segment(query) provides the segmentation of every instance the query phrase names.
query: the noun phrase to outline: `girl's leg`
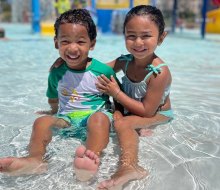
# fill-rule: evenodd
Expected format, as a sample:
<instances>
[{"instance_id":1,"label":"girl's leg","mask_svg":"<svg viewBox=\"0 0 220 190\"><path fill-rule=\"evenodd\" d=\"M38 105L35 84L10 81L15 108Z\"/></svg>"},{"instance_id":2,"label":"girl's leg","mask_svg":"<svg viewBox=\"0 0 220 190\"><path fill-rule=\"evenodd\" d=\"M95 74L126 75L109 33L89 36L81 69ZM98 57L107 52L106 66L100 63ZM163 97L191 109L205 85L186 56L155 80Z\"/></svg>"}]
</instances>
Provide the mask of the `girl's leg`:
<instances>
[{"instance_id":1,"label":"girl's leg","mask_svg":"<svg viewBox=\"0 0 220 190\"><path fill-rule=\"evenodd\" d=\"M157 125L165 123L169 121L171 119L167 117L160 114L156 114L156 115L150 118L146 118L133 115L131 116L127 116L123 118L124 122L132 128L135 129L147 129Z\"/></svg>"},{"instance_id":2,"label":"girl's leg","mask_svg":"<svg viewBox=\"0 0 220 190\"><path fill-rule=\"evenodd\" d=\"M0 159L0 172L5 172L10 174L11 175L15 175L30 174L46 172L45 171L47 167L43 160L43 157L46 151L46 147L51 140L52 137L51 126L56 124L59 119L57 119L51 116L44 116L35 120L32 131L32 133L29 146L29 155L26 157L20 158L12 157Z\"/></svg>"},{"instance_id":3,"label":"girl's leg","mask_svg":"<svg viewBox=\"0 0 220 190\"><path fill-rule=\"evenodd\" d=\"M137 116L127 116L115 121L115 129L118 136L119 141L121 149L120 164L118 169L116 173L112 176L110 180L103 181L99 186L100 189L111 188L111 187L116 188L123 185L129 181L142 178L146 176L147 172L142 168L138 165L138 148L139 138L136 129L141 129L141 130L166 122L169 118L166 117L158 114L157 115L151 118L145 118Z\"/></svg>"},{"instance_id":4,"label":"girl's leg","mask_svg":"<svg viewBox=\"0 0 220 190\"><path fill-rule=\"evenodd\" d=\"M100 112L98 112L94 114L89 118L87 129L88 131L86 143L86 147L82 146L79 146L76 150L74 162L74 166L76 173L78 179L82 181L86 181L93 177L97 171L99 166L99 157L102 151L107 145L109 141L109 132L110 122L108 117L104 114Z\"/></svg>"},{"instance_id":5,"label":"girl's leg","mask_svg":"<svg viewBox=\"0 0 220 190\"><path fill-rule=\"evenodd\" d=\"M149 118L145 118L137 116L129 116L122 118L124 119L126 124L130 125L133 129L138 129L138 134L143 137L146 136L150 136L152 133L152 127L154 127L160 124L162 124L167 123L170 119L170 118L160 114L157 114L153 117Z\"/></svg>"},{"instance_id":6,"label":"girl's leg","mask_svg":"<svg viewBox=\"0 0 220 190\"><path fill-rule=\"evenodd\" d=\"M122 119L116 120L115 123L115 129L117 134L121 149L120 164L118 169L116 173L112 176L110 180L107 180L100 183L99 186L100 189L104 189L114 187L111 189L117 189L124 185L126 183L131 180L140 179L146 176L148 174L147 173L142 167L138 166L138 148L139 138L137 132L132 127L127 119L123 118Z\"/></svg>"}]
</instances>

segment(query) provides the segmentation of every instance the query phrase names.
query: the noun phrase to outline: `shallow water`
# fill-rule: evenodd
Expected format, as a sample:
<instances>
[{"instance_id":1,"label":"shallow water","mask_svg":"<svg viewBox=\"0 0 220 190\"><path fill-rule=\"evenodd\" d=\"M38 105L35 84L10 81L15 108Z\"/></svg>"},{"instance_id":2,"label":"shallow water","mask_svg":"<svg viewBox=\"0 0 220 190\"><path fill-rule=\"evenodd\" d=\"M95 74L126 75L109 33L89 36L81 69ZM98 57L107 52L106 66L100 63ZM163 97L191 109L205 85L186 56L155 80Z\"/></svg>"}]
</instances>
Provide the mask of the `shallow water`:
<instances>
[{"instance_id":1,"label":"shallow water","mask_svg":"<svg viewBox=\"0 0 220 190\"><path fill-rule=\"evenodd\" d=\"M169 124L158 126L153 132L152 136L145 138L140 138L140 149L139 156L140 165L149 170L149 176L142 180L129 183L124 189L129 190L211 190L218 190L220 186L220 175L219 171L220 165L220 65L219 58L220 36L207 36L207 40L200 40L198 34L191 34L186 37L180 34L173 36L169 35L158 49L158 54L169 64L173 77L173 82L171 94L172 105L176 118ZM53 39L31 34L29 25L5 25L6 35L11 39L7 41L0 41L0 58L1 62L0 93L0 157L13 156L27 156L27 146L30 136L32 124L37 115L33 112L49 108L45 94L49 67L58 56L58 52L54 48ZM72 169L72 162L75 148L81 143L78 139L55 136L48 148L49 168L48 172L39 176L17 177L10 177L0 174L0 190L22 190L26 189L37 190L51 189L56 190L67 190L71 189L78 190L91 190L96 188L97 182L108 178L116 169L118 158L118 150L116 138L112 137L103 157L98 175L88 183L82 183L77 181ZM122 36L105 35L99 35L95 50L90 54L103 62L109 61L123 53L126 53Z\"/></svg>"}]
</instances>

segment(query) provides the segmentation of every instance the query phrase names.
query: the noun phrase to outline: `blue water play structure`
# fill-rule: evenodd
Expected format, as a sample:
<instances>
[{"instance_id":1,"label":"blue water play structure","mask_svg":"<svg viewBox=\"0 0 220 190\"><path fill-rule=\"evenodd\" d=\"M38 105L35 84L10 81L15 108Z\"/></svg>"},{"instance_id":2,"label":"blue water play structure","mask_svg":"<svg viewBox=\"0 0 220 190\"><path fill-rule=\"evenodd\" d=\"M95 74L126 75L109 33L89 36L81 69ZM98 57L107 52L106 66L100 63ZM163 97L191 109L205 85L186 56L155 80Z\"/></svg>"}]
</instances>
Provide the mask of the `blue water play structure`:
<instances>
[{"instance_id":1,"label":"blue water play structure","mask_svg":"<svg viewBox=\"0 0 220 190\"><path fill-rule=\"evenodd\" d=\"M91 5L90 9L95 10L97 18L97 25L101 30L104 33L110 32L111 30L111 21L113 9L107 7L105 8L101 8L97 7L96 0L91 0L90 7ZM34 33L38 33L41 31L41 27L40 8L40 0L32 0L32 29ZM130 8L134 6L134 0L130 0L129 2L129 6L126 8ZM148 2L150 1L145 1ZM48 27L48 24L47 25Z\"/></svg>"},{"instance_id":2,"label":"blue water play structure","mask_svg":"<svg viewBox=\"0 0 220 190\"><path fill-rule=\"evenodd\" d=\"M91 0L90 2L91 9L95 10L97 19L97 25L99 29L100 29L102 33L107 33L112 31L111 24L113 11L116 10L111 7L104 7L97 6L96 0ZM32 0L32 29L34 33L39 33L41 30L41 25L40 6L40 0ZM201 37L203 38L205 37L206 27L206 26L207 4L209 0L203 0L202 13L201 32ZM171 30L174 34L175 30L177 17L177 10L178 0L173 0L172 22L171 26ZM132 7L135 6L134 2L136 1L132 0L129 0L128 4L127 9ZM145 1L149 4L156 5L156 0L148 0L150 1ZM51 29L52 27L53 23L52 25L51 23Z\"/></svg>"}]
</instances>

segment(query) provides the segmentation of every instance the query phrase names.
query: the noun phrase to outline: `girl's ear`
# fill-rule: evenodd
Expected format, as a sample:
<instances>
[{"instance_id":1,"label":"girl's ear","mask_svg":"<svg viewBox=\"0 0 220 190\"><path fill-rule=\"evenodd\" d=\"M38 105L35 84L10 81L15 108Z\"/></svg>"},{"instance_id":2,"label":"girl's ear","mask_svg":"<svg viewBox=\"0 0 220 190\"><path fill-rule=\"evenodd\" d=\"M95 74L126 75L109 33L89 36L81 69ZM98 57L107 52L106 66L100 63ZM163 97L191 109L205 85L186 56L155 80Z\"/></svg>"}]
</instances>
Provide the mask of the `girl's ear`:
<instances>
[{"instance_id":1,"label":"girl's ear","mask_svg":"<svg viewBox=\"0 0 220 190\"><path fill-rule=\"evenodd\" d=\"M92 40L91 43L90 50L93 50L95 46L96 42L96 39Z\"/></svg>"},{"instance_id":2,"label":"girl's ear","mask_svg":"<svg viewBox=\"0 0 220 190\"><path fill-rule=\"evenodd\" d=\"M163 32L163 34L159 37L158 44L159 45L161 45L166 36L167 36L168 32Z\"/></svg>"},{"instance_id":3,"label":"girl's ear","mask_svg":"<svg viewBox=\"0 0 220 190\"><path fill-rule=\"evenodd\" d=\"M54 37L54 44L56 49L58 49L59 48L58 43L58 41L56 37Z\"/></svg>"}]
</instances>

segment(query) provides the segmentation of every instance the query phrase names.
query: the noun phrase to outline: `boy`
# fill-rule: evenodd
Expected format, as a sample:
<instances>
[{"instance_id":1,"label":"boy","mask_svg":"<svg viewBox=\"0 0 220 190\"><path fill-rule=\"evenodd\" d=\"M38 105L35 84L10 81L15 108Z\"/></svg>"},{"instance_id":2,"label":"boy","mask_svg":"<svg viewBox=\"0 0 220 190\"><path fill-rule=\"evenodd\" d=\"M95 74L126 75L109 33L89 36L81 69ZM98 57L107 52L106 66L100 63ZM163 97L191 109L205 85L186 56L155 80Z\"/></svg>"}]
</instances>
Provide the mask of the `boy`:
<instances>
[{"instance_id":1,"label":"boy","mask_svg":"<svg viewBox=\"0 0 220 190\"><path fill-rule=\"evenodd\" d=\"M77 148L75 154L74 165L78 179L85 181L91 178L97 171L99 164L99 157L102 150L107 146L109 139L109 132L111 121L111 115L105 108L108 102L108 96L102 94L97 90L95 85L98 75L104 74L110 78L111 75L115 75L114 71L108 66L94 59L88 58L89 50L93 50L96 42L96 27L88 11L84 9L75 9L64 13L55 21L55 35L54 40L55 46L59 51L60 56L65 62L61 67L52 69L49 75L48 82L48 87L47 91L48 101L51 107L51 114L57 113L56 116L45 115L37 119L34 123L29 146L29 156L22 158L16 158L12 157L0 159L0 171L14 175L41 173L45 171L47 166L43 158L46 151L46 147L52 139L52 127L63 128L68 127L71 125L75 126L77 122L83 130L83 126L87 125L87 136L86 145Z\"/></svg>"}]
</instances>

